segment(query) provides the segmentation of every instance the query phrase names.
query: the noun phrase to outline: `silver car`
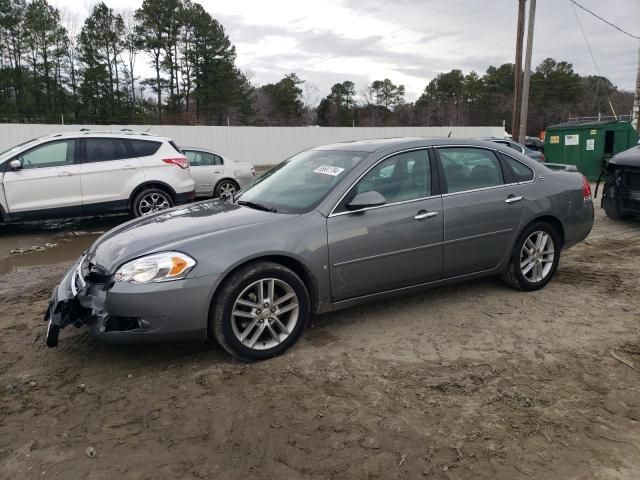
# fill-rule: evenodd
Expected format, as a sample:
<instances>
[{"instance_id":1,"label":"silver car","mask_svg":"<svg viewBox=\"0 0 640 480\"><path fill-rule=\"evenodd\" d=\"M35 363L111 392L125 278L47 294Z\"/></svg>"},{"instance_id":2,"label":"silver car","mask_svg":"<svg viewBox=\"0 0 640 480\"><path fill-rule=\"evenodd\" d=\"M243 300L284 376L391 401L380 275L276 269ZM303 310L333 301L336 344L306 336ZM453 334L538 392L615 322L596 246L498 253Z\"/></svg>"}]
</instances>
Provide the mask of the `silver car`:
<instances>
[{"instance_id":1,"label":"silver car","mask_svg":"<svg viewBox=\"0 0 640 480\"><path fill-rule=\"evenodd\" d=\"M353 142L318 147L295 155L256 180L231 201L211 200L169 210L125 223L100 237L66 274L52 296L46 317L49 322L47 344L56 346L60 327L88 325L93 336L110 342L159 341L214 338L230 353L243 360L260 360L282 353L297 341L311 315L403 293L498 274L512 287L527 291L543 288L554 276L562 251L588 237L595 216L588 182L578 172L554 171L508 148L491 142L444 139L405 138Z\"/></svg>"},{"instance_id":2,"label":"silver car","mask_svg":"<svg viewBox=\"0 0 640 480\"><path fill-rule=\"evenodd\" d=\"M252 181L256 174L255 169L251 164L244 162L237 162L215 151L197 147L185 147L181 149L189 160L191 175L195 183L195 196L200 197L225 197L232 196L239 190Z\"/></svg>"}]
</instances>

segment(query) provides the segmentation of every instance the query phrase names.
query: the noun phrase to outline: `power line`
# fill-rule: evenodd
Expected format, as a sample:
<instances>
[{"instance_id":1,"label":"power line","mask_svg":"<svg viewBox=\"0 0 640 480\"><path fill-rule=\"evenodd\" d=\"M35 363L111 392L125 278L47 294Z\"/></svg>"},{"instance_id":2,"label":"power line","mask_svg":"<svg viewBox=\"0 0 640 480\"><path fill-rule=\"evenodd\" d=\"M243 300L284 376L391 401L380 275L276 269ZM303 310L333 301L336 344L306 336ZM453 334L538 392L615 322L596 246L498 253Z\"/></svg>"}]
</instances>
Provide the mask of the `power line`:
<instances>
[{"instance_id":1,"label":"power line","mask_svg":"<svg viewBox=\"0 0 640 480\"><path fill-rule=\"evenodd\" d=\"M587 12L593 16L624 34L635 39L640 40L640 36L635 35L624 30L611 22L607 20L590 10L585 7L574 0L570 0L572 4L578 7Z\"/></svg>"},{"instance_id":2,"label":"power line","mask_svg":"<svg viewBox=\"0 0 640 480\"><path fill-rule=\"evenodd\" d=\"M575 0L568 0L571 6L575 16L577 22L595 67L603 89L612 112L617 119L617 115L614 109L605 84L591 47L583 27L576 10L574 4L576 4Z\"/></svg>"}]
</instances>

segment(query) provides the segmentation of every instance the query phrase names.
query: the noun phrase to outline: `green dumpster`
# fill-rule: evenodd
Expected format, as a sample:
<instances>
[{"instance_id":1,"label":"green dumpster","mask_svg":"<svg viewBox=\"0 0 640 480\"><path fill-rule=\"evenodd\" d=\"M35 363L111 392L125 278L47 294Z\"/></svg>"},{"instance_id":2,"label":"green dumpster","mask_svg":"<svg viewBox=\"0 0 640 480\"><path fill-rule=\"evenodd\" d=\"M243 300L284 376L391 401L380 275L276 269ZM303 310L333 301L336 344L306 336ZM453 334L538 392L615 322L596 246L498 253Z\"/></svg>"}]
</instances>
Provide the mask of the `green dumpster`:
<instances>
[{"instance_id":1,"label":"green dumpster","mask_svg":"<svg viewBox=\"0 0 640 480\"><path fill-rule=\"evenodd\" d=\"M550 126L545 131L545 158L547 162L575 165L579 171L592 181L596 180L609 158L618 153L628 149L637 143L639 137L629 121L605 120L601 121L573 121Z\"/></svg>"}]
</instances>

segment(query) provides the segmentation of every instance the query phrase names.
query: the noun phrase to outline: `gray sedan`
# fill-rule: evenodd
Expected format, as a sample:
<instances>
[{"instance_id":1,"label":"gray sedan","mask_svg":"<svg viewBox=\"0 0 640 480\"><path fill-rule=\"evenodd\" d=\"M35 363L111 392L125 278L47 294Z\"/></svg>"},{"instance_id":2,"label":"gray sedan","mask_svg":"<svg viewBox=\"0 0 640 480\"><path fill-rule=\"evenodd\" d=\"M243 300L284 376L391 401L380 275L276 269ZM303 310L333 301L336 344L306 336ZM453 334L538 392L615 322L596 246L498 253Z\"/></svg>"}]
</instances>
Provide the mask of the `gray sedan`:
<instances>
[{"instance_id":1,"label":"gray sedan","mask_svg":"<svg viewBox=\"0 0 640 480\"><path fill-rule=\"evenodd\" d=\"M578 172L554 171L504 146L492 142L439 139L404 138L354 142L318 147L295 155L253 182L231 201L210 200L162 212L125 223L100 237L66 274L52 296L46 317L49 322L47 344L56 346L60 327L88 325L93 336L110 342L157 341L215 338L228 352L244 360L260 360L279 354L296 343L311 315L407 292L497 274L511 287L526 291L543 288L554 276L562 251L588 237L595 216L588 182Z\"/></svg>"}]
</instances>

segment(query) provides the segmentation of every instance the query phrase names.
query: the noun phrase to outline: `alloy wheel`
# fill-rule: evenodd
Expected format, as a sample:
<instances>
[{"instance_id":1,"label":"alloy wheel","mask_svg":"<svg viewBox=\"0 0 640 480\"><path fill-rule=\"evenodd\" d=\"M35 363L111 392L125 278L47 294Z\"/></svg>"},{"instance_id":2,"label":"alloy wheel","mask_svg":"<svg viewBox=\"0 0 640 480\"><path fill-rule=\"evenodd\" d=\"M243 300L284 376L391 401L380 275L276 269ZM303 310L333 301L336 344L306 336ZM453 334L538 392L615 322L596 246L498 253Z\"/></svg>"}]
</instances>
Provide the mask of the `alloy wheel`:
<instances>
[{"instance_id":1,"label":"alloy wheel","mask_svg":"<svg viewBox=\"0 0 640 480\"><path fill-rule=\"evenodd\" d=\"M146 215L160 211L165 209L170 208L171 204L167 196L157 192L151 192L141 197L138 208L141 215Z\"/></svg>"},{"instance_id":2,"label":"alloy wheel","mask_svg":"<svg viewBox=\"0 0 640 480\"><path fill-rule=\"evenodd\" d=\"M535 231L528 236L522 247L520 255L520 266L522 274L527 280L533 283L538 283L546 278L552 270L555 257L555 249L553 240L549 234L543 231Z\"/></svg>"},{"instance_id":3,"label":"alloy wheel","mask_svg":"<svg viewBox=\"0 0 640 480\"><path fill-rule=\"evenodd\" d=\"M272 348L280 344L290 336L298 322L299 310L299 300L293 288L285 281L273 278L268 278L255 281L245 288L235 300L232 311L232 330L237 340L246 347L256 350L264 350Z\"/></svg>"},{"instance_id":4,"label":"alloy wheel","mask_svg":"<svg viewBox=\"0 0 640 480\"><path fill-rule=\"evenodd\" d=\"M231 182L225 182L220 185L219 190L219 197L225 199L232 198L236 191L237 190L235 185Z\"/></svg>"}]
</instances>

